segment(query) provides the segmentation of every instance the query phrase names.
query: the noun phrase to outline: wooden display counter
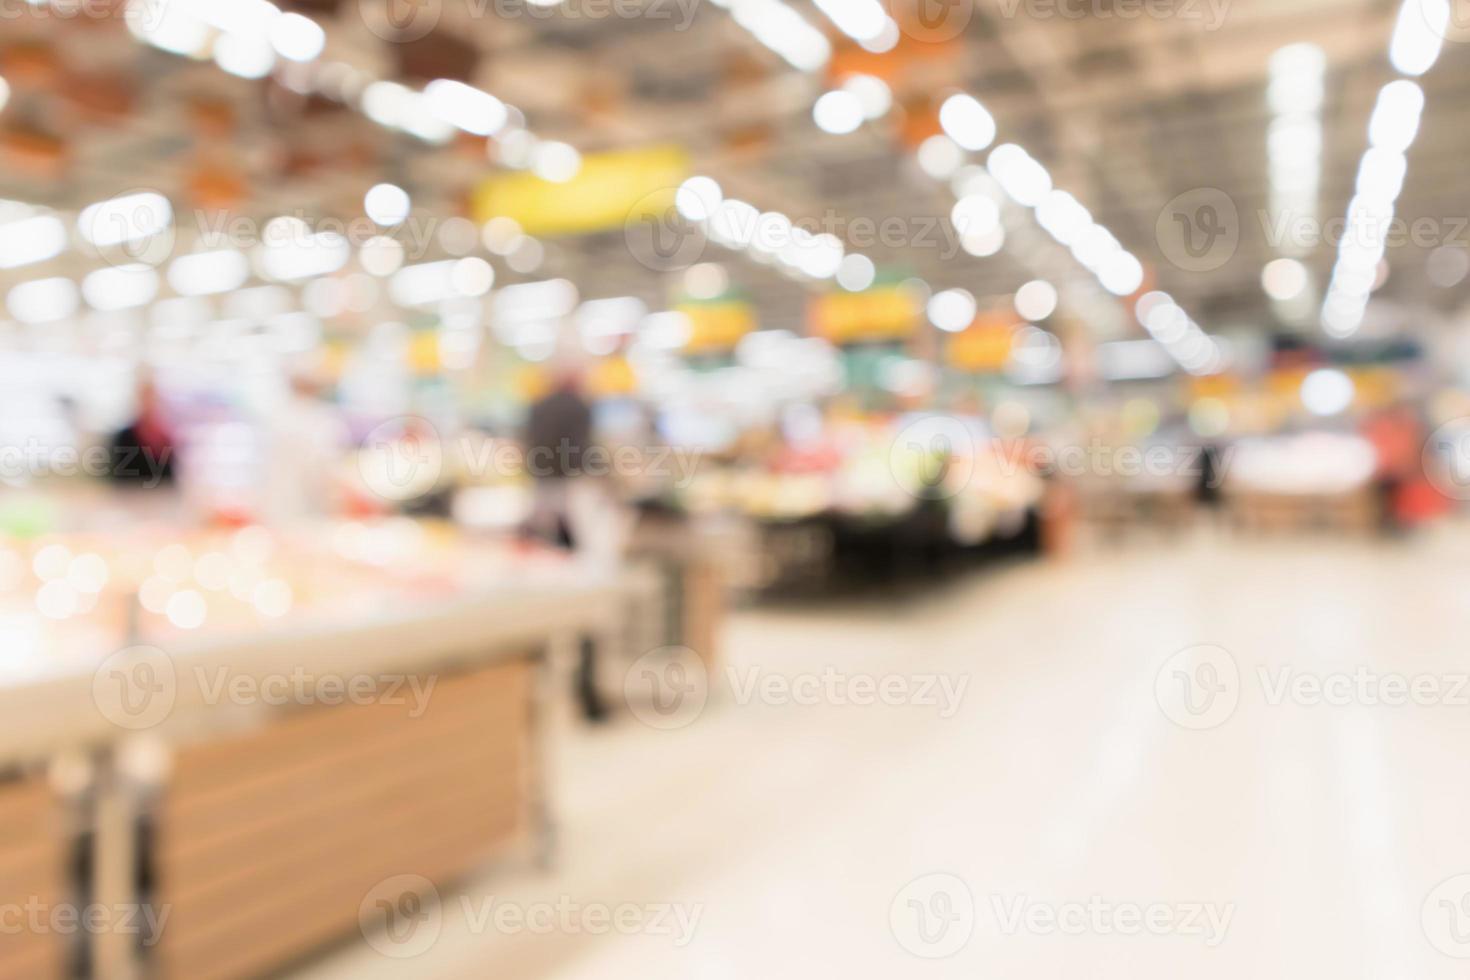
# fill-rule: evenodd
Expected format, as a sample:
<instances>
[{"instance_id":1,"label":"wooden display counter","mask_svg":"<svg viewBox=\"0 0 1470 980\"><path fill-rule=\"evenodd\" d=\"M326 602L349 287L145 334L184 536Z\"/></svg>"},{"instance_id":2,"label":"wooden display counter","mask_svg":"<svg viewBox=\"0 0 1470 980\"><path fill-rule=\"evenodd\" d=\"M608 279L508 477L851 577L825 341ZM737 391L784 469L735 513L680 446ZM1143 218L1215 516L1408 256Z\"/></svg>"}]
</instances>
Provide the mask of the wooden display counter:
<instances>
[{"instance_id":1,"label":"wooden display counter","mask_svg":"<svg viewBox=\"0 0 1470 980\"><path fill-rule=\"evenodd\" d=\"M154 976L192 980L229 980L266 974L358 929L360 905L378 884L395 875L412 874L443 886L526 840L537 829L531 788L538 778L533 715L534 660L520 657L438 679L422 715L413 718L409 705L363 704L295 711L249 733L179 747L170 777L152 814L154 904L171 909L171 919L153 958Z\"/></svg>"},{"instance_id":2,"label":"wooden display counter","mask_svg":"<svg viewBox=\"0 0 1470 980\"><path fill-rule=\"evenodd\" d=\"M728 573L726 567L729 557L722 545L725 540L719 533L683 515L669 514L644 514L638 523L629 550L632 558L651 563L663 581L663 613L666 618L660 646L683 646L693 650L712 671L720 663L722 638L727 608Z\"/></svg>"},{"instance_id":3,"label":"wooden display counter","mask_svg":"<svg viewBox=\"0 0 1470 980\"><path fill-rule=\"evenodd\" d=\"M1300 494L1276 493L1257 490L1236 490L1227 495L1228 512L1233 526L1248 532L1271 533L1315 530L1345 532L1360 534L1371 533L1379 525L1380 509L1370 488L1365 487L1354 491L1329 494Z\"/></svg>"},{"instance_id":4,"label":"wooden display counter","mask_svg":"<svg viewBox=\"0 0 1470 980\"><path fill-rule=\"evenodd\" d=\"M68 973L69 950L74 949L76 937L52 930L52 913L72 903L68 880L68 849L61 803L44 776L15 772L0 776L0 980L59 980Z\"/></svg>"},{"instance_id":5,"label":"wooden display counter","mask_svg":"<svg viewBox=\"0 0 1470 980\"><path fill-rule=\"evenodd\" d=\"M111 907L146 905L169 915L155 943L113 933L88 937L92 977L238 978L267 977L326 947L360 937L359 908L375 886L399 875L416 875L438 886L449 885L523 845L529 858L546 859L553 839L542 743L547 699L563 689L579 635L604 642L623 626L622 588L617 570L568 567L553 575L530 575L395 608L367 607L349 619L302 619L286 626L236 635L144 640L146 663L119 658L46 661L30 676L0 680L0 765L75 752L101 766L87 900ZM0 904L61 893L59 821L39 818L48 798L44 780L0 783ZM399 695L379 698L365 687L352 699L293 698L273 703L222 694L221 676L254 687L298 671L319 678L393 680ZM148 683L167 694L160 720L138 731L124 724L104 694L146 664ZM0 980L41 980L62 975L63 944L0 941ZM419 698L403 698L408 678L419 680Z\"/></svg>"}]
</instances>

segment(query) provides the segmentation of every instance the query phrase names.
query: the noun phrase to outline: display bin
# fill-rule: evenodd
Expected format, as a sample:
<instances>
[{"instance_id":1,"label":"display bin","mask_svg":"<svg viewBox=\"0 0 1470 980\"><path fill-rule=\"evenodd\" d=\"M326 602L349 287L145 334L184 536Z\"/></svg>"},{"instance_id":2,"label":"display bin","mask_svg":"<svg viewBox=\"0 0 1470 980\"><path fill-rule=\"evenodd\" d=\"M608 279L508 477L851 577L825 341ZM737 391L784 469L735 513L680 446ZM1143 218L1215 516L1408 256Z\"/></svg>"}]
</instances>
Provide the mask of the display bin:
<instances>
[{"instance_id":1,"label":"display bin","mask_svg":"<svg viewBox=\"0 0 1470 980\"><path fill-rule=\"evenodd\" d=\"M52 927L53 912L74 903L74 839L66 832L65 805L42 773L16 768L0 774L0 980L58 980L74 972L79 946L76 935Z\"/></svg>"},{"instance_id":2,"label":"display bin","mask_svg":"<svg viewBox=\"0 0 1470 980\"><path fill-rule=\"evenodd\" d=\"M147 974L162 978L221 980L264 976L360 930L359 908L376 886L398 875L414 875L440 886L454 881L529 839L537 818L533 697L537 662L528 656L438 677L423 713L415 717L413 704L370 703L294 710L242 734L175 746L169 775L144 815L146 845L140 861L152 904L171 912L161 943L147 954Z\"/></svg>"},{"instance_id":3,"label":"display bin","mask_svg":"<svg viewBox=\"0 0 1470 980\"><path fill-rule=\"evenodd\" d=\"M1378 526L1379 510L1377 502L1368 487L1341 493L1325 494L1292 494L1245 490L1232 493L1229 498L1229 510L1232 521L1236 526L1250 532L1269 533L1308 531L1325 531L1369 534Z\"/></svg>"},{"instance_id":4,"label":"display bin","mask_svg":"<svg viewBox=\"0 0 1470 980\"><path fill-rule=\"evenodd\" d=\"M630 549L632 556L655 570L662 583L664 625L659 646L683 646L695 651L711 671L721 662L721 644L728 602L727 537L683 515L649 514L642 517L635 531Z\"/></svg>"}]
</instances>

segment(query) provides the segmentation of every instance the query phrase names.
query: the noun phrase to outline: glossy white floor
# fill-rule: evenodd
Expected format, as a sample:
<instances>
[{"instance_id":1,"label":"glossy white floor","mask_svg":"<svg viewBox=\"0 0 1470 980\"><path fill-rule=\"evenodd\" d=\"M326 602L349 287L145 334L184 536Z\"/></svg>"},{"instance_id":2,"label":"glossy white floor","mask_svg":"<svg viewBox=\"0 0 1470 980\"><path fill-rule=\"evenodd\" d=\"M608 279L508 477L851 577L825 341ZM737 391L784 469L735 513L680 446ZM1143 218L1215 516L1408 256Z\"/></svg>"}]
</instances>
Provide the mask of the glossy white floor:
<instances>
[{"instance_id":1,"label":"glossy white floor","mask_svg":"<svg viewBox=\"0 0 1470 980\"><path fill-rule=\"evenodd\" d=\"M1327 537L1263 543L1206 535L1181 546L1147 542L968 579L911 605L857 604L824 612L743 612L732 625L728 656L740 694L724 690L689 727L661 732L627 716L611 729L569 737L560 756L561 870L546 877L512 870L445 898L441 934L420 956L399 961L363 946L312 969L313 978L909 978L913 977L1266 978L1446 978L1467 976L1470 947L1470 876L1470 793L1469 534L1460 530L1405 544L1371 544ZM951 716L940 680L963 694Z\"/></svg>"}]
</instances>

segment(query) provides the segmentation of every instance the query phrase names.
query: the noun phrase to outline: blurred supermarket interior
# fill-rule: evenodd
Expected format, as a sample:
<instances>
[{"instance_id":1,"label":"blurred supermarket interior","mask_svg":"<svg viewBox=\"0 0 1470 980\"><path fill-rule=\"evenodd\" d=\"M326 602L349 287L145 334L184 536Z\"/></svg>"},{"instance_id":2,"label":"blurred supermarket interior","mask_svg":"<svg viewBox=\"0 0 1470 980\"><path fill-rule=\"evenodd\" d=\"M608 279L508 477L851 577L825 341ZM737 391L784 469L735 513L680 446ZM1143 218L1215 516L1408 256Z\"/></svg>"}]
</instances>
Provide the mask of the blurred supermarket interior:
<instances>
[{"instance_id":1,"label":"blurred supermarket interior","mask_svg":"<svg viewBox=\"0 0 1470 980\"><path fill-rule=\"evenodd\" d=\"M815 977L1452 978L1470 956L1470 665L1462 631L1470 590L1470 2L1421 0L0 0L0 980L811 978Z\"/></svg>"}]
</instances>

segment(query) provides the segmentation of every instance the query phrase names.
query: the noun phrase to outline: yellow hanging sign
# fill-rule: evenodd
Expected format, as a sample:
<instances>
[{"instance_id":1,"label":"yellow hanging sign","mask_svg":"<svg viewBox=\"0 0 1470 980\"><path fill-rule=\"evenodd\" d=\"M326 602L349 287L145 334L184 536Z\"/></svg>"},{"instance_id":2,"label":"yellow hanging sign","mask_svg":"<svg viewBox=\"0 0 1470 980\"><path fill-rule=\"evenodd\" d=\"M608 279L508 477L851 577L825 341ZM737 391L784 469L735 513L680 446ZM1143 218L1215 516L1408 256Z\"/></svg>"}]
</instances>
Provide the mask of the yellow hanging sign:
<instances>
[{"instance_id":1,"label":"yellow hanging sign","mask_svg":"<svg viewBox=\"0 0 1470 980\"><path fill-rule=\"evenodd\" d=\"M638 149L584 155L576 176L563 183L553 183L528 172L500 173L484 179L474 192L473 213L480 224L500 215L514 219L527 234L543 236L582 234L614 229L644 217L659 218L672 204L675 191L690 172L688 153L680 146L669 145Z\"/></svg>"}]
</instances>

